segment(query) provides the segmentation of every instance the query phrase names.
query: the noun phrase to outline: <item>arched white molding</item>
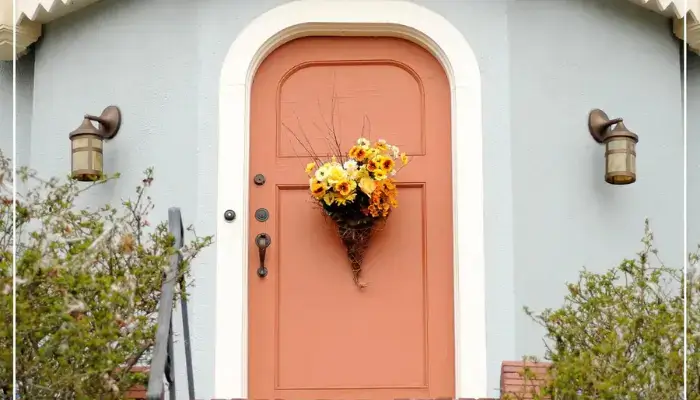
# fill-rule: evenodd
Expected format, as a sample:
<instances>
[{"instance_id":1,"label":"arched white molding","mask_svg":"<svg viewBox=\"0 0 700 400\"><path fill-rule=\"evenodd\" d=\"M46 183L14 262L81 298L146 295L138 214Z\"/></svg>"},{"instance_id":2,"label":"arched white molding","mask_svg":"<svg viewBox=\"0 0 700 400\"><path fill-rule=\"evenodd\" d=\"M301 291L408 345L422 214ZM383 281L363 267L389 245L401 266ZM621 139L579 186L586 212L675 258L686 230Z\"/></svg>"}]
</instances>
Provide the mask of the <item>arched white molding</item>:
<instances>
[{"instance_id":1,"label":"arched white molding","mask_svg":"<svg viewBox=\"0 0 700 400\"><path fill-rule=\"evenodd\" d=\"M455 280L456 396L461 397L487 397L484 237L483 204L481 80L477 60L468 42L458 30L440 15L414 3L401 0L297 0L277 7L257 17L235 39L223 63L219 97L217 265L215 353L215 398L247 398L247 253L248 245L249 103L252 78L261 61L281 44L298 37L320 35L363 35L400 37L416 42L431 51L444 67L451 84L452 102L453 183L455 230ZM236 210L237 218L232 222L225 222L222 217L226 209Z\"/></svg>"}]
</instances>

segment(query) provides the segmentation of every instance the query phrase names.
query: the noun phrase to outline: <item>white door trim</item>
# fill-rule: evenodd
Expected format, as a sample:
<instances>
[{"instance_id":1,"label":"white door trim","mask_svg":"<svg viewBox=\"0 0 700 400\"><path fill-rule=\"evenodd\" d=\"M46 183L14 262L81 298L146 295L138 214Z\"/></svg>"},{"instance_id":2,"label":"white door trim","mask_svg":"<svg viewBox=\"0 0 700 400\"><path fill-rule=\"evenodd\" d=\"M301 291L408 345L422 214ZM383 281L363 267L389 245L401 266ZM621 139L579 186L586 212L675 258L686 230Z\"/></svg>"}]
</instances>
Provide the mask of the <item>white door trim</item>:
<instances>
[{"instance_id":1,"label":"white door trim","mask_svg":"<svg viewBox=\"0 0 700 400\"><path fill-rule=\"evenodd\" d=\"M247 398L247 288L249 129L249 103L252 78L261 61L281 44L298 37L320 35L364 35L401 37L416 42L432 52L445 68L452 90L452 142L454 214L456 396L463 397L487 397L485 285L482 148L481 77L476 57L464 36L442 16L412 2L401 0L296 0L277 7L257 17L240 33L231 46L222 66L219 101L217 239L215 349L215 398ZM222 216L227 209L235 210L237 216L234 222L226 222Z\"/></svg>"}]
</instances>

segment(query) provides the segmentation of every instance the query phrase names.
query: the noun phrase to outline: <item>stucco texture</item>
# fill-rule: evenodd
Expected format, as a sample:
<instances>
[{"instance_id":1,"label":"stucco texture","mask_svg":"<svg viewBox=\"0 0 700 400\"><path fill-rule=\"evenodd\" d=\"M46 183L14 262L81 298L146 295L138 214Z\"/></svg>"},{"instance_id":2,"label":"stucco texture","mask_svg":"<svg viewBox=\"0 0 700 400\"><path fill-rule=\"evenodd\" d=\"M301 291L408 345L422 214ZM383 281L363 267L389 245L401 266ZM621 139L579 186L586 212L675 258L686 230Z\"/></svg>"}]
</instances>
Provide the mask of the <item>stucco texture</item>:
<instances>
[{"instance_id":1,"label":"stucco texture","mask_svg":"<svg viewBox=\"0 0 700 400\"><path fill-rule=\"evenodd\" d=\"M698 245L700 245L700 56L690 53L688 60L687 111L687 160L688 164L687 179L687 206L688 212L687 217L688 245L689 251L696 250Z\"/></svg>"},{"instance_id":2,"label":"stucco texture","mask_svg":"<svg viewBox=\"0 0 700 400\"><path fill-rule=\"evenodd\" d=\"M12 134L13 130L12 126L13 122L12 115L13 111L12 80L12 62L4 61L0 63L0 149L6 157L11 157L13 143Z\"/></svg>"},{"instance_id":3,"label":"stucco texture","mask_svg":"<svg viewBox=\"0 0 700 400\"><path fill-rule=\"evenodd\" d=\"M463 33L476 53L482 74L485 202L488 385L497 396L500 362L529 354L542 355L542 331L521 312L524 305L539 309L562 303L566 281L574 280L582 266L601 271L634 254L640 247L644 218L649 216L665 261L679 265L683 262L683 163L682 94L679 46L667 19L622 0L508 1L421 0L417 2L444 16ZM153 165L157 174L153 189L156 217L166 218L168 206L181 206L186 225L193 222L202 234L216 233L216 176L232 171L217 171L217 123L219 78L223 59L236 36L251 20L283 0L119 0L105 0L46 26L32 62L21 63L21 96L27 110L22 149L32 167L49 174L66 174L69 167L68 133L80 124L83 113L98 113L109 104L121 106L124 123L116 139L106 144L105 163L109 172L120 171L123 178L89 201L115 201L130 193L143 168ZM215 250L209 249L194 267L196 283L191 296L192 340L197 398L213 397ZM623 117L627 126L639 134L637 183L626 187L608 186L603 179L603 148L591 139L585 126L590 109L601 108L614 117ZM185 379L183 362L176 363L179 378Z\"/></svg>"}]
</instances>

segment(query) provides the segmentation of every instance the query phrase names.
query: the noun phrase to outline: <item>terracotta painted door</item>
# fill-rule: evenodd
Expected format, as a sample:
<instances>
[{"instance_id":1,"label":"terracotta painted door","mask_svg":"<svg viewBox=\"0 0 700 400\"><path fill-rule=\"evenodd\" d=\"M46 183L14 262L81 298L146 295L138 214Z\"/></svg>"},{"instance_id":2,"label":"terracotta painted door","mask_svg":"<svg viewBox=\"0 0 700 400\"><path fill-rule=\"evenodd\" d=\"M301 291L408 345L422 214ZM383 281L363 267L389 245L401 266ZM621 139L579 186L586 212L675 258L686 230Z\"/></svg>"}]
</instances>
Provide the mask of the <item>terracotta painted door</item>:
<instances>
[{"instance_id":1,"label":"terracotta painted door","mask_svg":"<svg viewBox=\"0 0 700 400\"><path fill-rule=\"evenodd\" d=\"M455 392L453 293L453 233L450 108L450 86L442 68L429 52L411 42L390 38L314 37L295 40L277 49L263 62L255 76L251 94L249 286L249 397L253 399L379 399L453 397ZM412 160L396 177L399 183L399 207L391 214L384 229L374 236L364 262L363 278L368 286L362 291L357 288L341 243L310 197L304 167L310 158L295 137L307 143L319 155L330 154L327 141L329 127L333 128L347 151L362 133L373 140L382 138L406 151ZM267 277L260 278L256 272L260 263L255 238L259 233L267 233L272 241L266 252ZM267 209L269 217L261 222L255 218L256 209ZM257 173L265 176L264 185L253 182Z\"/></svg>"}]
</instances>

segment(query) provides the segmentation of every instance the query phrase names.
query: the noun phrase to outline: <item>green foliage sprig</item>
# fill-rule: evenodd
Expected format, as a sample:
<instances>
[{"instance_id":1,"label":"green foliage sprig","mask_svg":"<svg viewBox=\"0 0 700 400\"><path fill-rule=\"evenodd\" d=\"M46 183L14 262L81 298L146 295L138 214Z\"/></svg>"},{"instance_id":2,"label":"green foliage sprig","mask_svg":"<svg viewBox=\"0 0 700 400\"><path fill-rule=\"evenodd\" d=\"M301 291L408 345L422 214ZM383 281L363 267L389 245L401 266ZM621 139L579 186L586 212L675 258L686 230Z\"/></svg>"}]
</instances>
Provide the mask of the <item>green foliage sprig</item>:
<instances>
[{"instance_id":1,"label":"green foliage sprig","mask_svg":"<svg viewBox=\"0 0 700 400\"><path fill-rule=\"evenodd\" d=\"M94 208L77 206L78 200L88 193L118 178L118 174L85 184L68 179L41 179L33 169L21 168L16 173L24 189L16 204L17 330L17 388L21 399L121 399L128 388L142 381L144 377L130 371L154 346L157 310L161 288L170 257L175 252L173 236L168 233L167 221L151 226L148 217L154 206L147 192L153 182L153 168L146 169L132 199L123 200L119 206L104 205ZM1 284L6 285L6 262L12 263L11 241L11 204L5 192L0 199L0 250ZM212 236L199 237L191 225L186 229L190 238L180 250L183 260L178 278L189 279L191 261L214 240ZM6 337L11 334L11 325L4 324L0 336L0 348L5 348ZM7 371L0 367L0 382L7 382ZM3 299L0 312L4 317L9 304Z\"/></svg>"},{"instance_id":2,"label":"green foliage sprig","mask_svg":"<svg viewBox=\"0 0 700 400\"><path fill-rule=\"evenodd\" d=\"M536 313L525 306L525 312L545 330L546 359L552 363L548 378L536 388L530 387L530 397L524 398L565 400L683 400L683 340L686 336L688 344L688 400L700 400L700 335L700 282L697 271L699 252L690 255L690 273L684 277L683 269L666 267L660 259L653 243L654 238L647 219L641 250L634 259L623 260L619 265L603 273L581 272L578 282L567 284L568 291L562 307ZM688 330L684 333L683 286L688 283ZM537 377L526 367L523 376L526 382L537 381ZM516 399L522 397L523 393L511 393L509 398ZM532 361L533 357L526 357L526 361Z\"/></svg>"}]
</instances>

